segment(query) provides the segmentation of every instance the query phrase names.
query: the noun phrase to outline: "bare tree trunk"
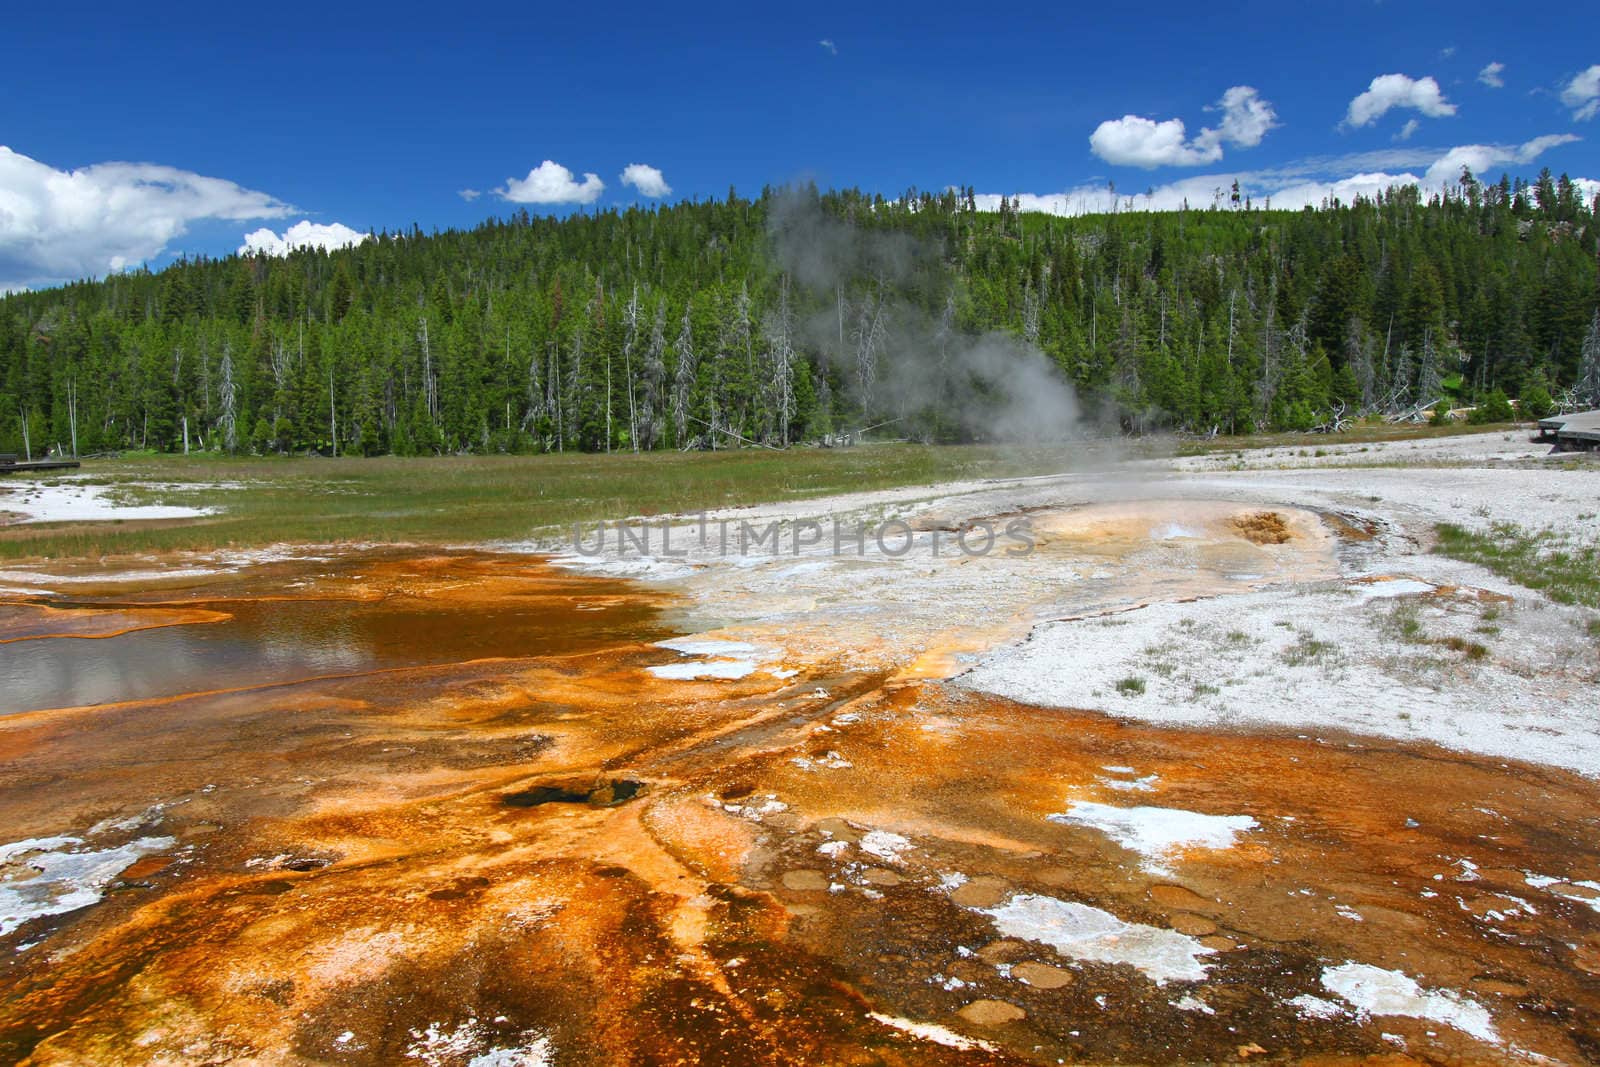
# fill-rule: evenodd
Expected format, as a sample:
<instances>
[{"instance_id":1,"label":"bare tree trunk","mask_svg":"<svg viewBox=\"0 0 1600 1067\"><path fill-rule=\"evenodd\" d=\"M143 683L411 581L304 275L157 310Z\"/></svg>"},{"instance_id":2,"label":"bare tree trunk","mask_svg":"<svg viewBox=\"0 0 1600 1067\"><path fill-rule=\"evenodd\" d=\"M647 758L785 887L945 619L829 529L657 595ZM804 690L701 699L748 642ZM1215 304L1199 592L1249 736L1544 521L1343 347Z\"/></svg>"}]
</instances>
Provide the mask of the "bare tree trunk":
<instances>
[{"instance_id":1,"label":"bare tree trunk","mask_svg":"<svg viewBox=\"0 0 1600 1067\"><path fill-rule=\"evenodd\" d=\"M69 380L68 392L69 423L72 447L72 454L74 458L78 458L77 419L77 396L76 381L75 377Z\"/></svg>"},{"instance_id":2,"label":"bare tree trunk","mask_svg":"<svg viewBox=\"0 0 1600 1067\"><path fill-rule=\"evenodd\" d=\"M781 446L789 445L789 421L793 410L792 374L794 319L789 297L789 279L785 274L780 280L778 305L769 318L768 339L772 355L772 370L771 394L778 418L778 432Z\"/></svg>"},{"instance_id":3,"label":"bare tree trunk","mask_svg":"<svg viewBox=\"0 0 1600 1067\"><path fill-rule=\"evenodd\" d=\"M237 420L236 401L236 389L234 379L234 372L230 346L225 345L221 367L221 395L222 413L221 420L223 427L225 448L231 453L237 446L236 424Z\"/></svg>"},{"instance_id":4,"label":"bare tree trunk","mask_svg":"<svg viewBox=\"0 0 1600 1067\"><path fill-rule=\"evenodd\" d=\"M337 428L337 422L335 400L335 387L333 366L330 360L329 371L330 413L330 428L331 450L333 458L338 457Z\"/></svg>"},{"instance_id":5,"label":"bare tree trunk","mask_svg":"<svg viewBox=\"0 0 1600 1067\"><path fill-rule=\"evenodd\" d=\"M639 450L639 423L633 376L631 366L631 356L638 339L638 288L636 283L633 288L631 297L625 311L625 321L626 329L624 345L625 367L625 377L627 384L630 425L630 446L635 453Z\"/></svg>"},{"instance_id":6,"label":"bare tree trunk","mask_svg":"<svg viewBox=\"0 0 1600 1067\"><path fill-rule=\"evenodd\" d=\"M684 447L687 430L689 404L696 376L695 355L693 349L691 306L686 302L679 335L676 343L677 351L677 365L674 378L673 415L677 438L676 443L679 448Z\"/></svg>"}]
</instances>

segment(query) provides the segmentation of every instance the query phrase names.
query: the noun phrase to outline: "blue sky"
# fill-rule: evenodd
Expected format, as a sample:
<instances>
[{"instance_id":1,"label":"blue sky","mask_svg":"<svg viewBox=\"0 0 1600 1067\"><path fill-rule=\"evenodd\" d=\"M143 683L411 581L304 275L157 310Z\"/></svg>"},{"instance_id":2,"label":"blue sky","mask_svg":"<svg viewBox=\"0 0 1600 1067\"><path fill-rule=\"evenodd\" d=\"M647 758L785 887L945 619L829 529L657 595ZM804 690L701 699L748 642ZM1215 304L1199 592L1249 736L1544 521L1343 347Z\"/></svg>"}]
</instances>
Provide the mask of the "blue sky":
<instances>
[{"instance_id":1,"label":"blue sky","mask_svg":"<svg viewBox=\"0 0 1600 1067\"><path fill-rule=\"evenodd\" d=\"M1073 212L1099 206L1109 180L1122 196L1155 191L1137 206L1201 205L1239 174L1247 191L1285 206L1363 190L1398 176L1431 184L1466 160L1493 176L1551 170L1600 179L1600 36L1574 7L1385 2L1317 5L1045 5L1030 7L801 5L784 8L462 4L450 10L390 5L83 5L23 5L8 15L0 51L0 286L37 286L193 252L229 253L251 232L308 222L291 239L336 241L369 229L466 226L511 209L564 212L583 206L550 197L590 197L600 207L648 200L657 184L624 185L623 168L636 163L658 170L669 200L747 192L802 177L886 193L969 184L985 195L1028 193L1039 208ZM572 172L573 184L527 179L546 159Z\"/></svg>"}]
</instances>

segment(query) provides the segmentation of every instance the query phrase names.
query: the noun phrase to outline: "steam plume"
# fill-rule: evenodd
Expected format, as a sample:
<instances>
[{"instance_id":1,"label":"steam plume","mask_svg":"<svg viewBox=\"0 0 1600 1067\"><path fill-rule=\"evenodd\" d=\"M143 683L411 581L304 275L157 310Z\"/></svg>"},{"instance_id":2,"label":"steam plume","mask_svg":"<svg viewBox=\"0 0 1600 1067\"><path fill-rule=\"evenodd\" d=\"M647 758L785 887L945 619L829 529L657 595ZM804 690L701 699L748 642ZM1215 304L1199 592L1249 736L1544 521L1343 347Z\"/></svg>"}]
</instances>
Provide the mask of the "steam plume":
<instances>
[{"instance_id":1,"label":"steam plume","mask_svg":"<svg viewBox=\"0 0 1600 1067\"><path fill-rule=\"evenodd\" d=\"M838 371L867 425L894 420L911 433L953 435L982 440L1060 440L1081 436L1080 409L1074 390L1057 366L1035 346L1013 335L993 332L975 335L960 328L957 284L939 247L904 233L878 231L825 213L814 191L792 189L773 200L768 225L777 260L806 296L805 305L816 310L800 318L800 340Z\"/></svg>"}]
</instances>

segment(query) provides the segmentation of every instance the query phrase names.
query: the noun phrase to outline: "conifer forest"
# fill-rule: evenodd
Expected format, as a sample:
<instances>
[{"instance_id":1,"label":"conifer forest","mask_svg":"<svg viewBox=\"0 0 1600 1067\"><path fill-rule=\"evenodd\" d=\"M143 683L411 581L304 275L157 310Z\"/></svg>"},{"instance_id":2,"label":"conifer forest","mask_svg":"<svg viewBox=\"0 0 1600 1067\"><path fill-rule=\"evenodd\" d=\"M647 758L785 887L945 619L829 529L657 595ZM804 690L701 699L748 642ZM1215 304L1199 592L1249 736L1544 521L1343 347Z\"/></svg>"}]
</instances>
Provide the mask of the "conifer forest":
<instances>
[{"instance_id":1,"label":"conifer forest","mask_svg":"<svg viewBox=\"0 0 1600 1067\"><path fill-rule=\"evenodd\" d=\"M1516 397L1527 415L1600 400L1600 320L1597 316L1597 211L1568 180L1544 172L1533 182L1463 178L1439 198L1400 186L1374 200L1282 212L1226 195L1203 207L1164 213L1122 212L1072 218L977 208L970 189L885 197L804 187L665 206L543 217L520 213L464 231L378 233L351 249L193 260L0 299L0 451L85 454L122 450L375 455L779 447L857 431L929 441L975 441L1164 429L1200 434L1335 428L1366 415L1403 415L1437 403L1496 406Z\"/></svg>"}]
</instances>

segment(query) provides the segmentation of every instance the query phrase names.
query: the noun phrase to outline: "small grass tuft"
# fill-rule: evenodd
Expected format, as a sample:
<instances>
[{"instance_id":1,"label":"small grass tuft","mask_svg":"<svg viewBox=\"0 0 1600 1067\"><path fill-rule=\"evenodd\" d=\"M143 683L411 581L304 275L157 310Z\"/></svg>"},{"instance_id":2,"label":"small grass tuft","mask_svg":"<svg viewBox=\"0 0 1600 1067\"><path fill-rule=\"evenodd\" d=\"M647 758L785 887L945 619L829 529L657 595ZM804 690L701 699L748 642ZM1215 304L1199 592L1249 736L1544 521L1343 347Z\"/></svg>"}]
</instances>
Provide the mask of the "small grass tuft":
<instances>
[{"instance_id":1,"label":"small grass tuft","mask_svg":"<svg viewBox=\"0 0 1600 1067\"><path fill-rule=\"evenodd\" d=\"M1146 682L1142 677L1134 676L1129 676L1119 680L1116 684L1117 691L1125 695L1143 695L1146 691Z\"/></svg>"},{"instance_id":2,"label":"small grass tuft","mask_svg":"<svg viewBox=\"0 0 1600 1067\"><path fill-rule=\"evenodd\" d=\"M1336 657L1338 651L1335 645L1330 642L1315 639L1309 631L1299 630L1297 636L1297 640L1283 650L1282 657L1285 663L1291 666L1301 666L1311 664L1319 664Z\"/></svg>"},{"instance_id":3,"label":"small grass tuft","mask_svg":"<svg viewBox=\"0 0 1600 1067\"><path fill-rule=\"evenodd\" d=\"M1557 603L1600 607L1600 541L1584 543L1550 530L1530 531L1511 523L1498 522L1482 533L1449 523L1437 525L1436 552L1476 564L1528 588L1538 590Z\"/></svg>"},{"instance_id":4,"label":"small grass tuft","mask_svg":"<svg viewBox=\"0 0 1600 1067\"><path fill-rule=\"evenodd\" d=\"M1489 649L1481 643L1455 636L1451 636L1443 639L1440 643L1453 650L1462 653L1470 660L1481 661L1487 658L1489 654Z\"/></svg>"},{"instance_id":5,"label":"small grass tuft","mask_svg":"<svg viewBox=\"0 0 1600 1067\"><path fill-rule=\"evenodd\" d=\"M1415 606L1408 604L1401 604L1393 609L1384 621L1384 626L1402 641L1414 644L1424 643L1428 640Z\"/></svg>"}]
</instances>

